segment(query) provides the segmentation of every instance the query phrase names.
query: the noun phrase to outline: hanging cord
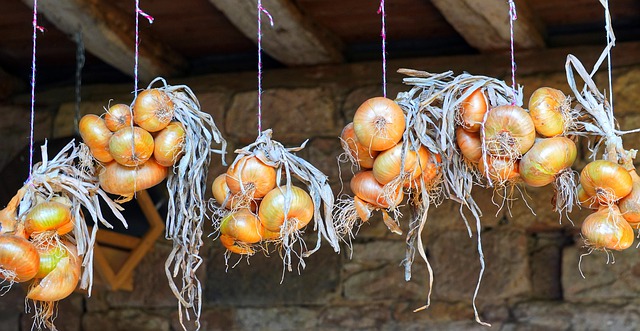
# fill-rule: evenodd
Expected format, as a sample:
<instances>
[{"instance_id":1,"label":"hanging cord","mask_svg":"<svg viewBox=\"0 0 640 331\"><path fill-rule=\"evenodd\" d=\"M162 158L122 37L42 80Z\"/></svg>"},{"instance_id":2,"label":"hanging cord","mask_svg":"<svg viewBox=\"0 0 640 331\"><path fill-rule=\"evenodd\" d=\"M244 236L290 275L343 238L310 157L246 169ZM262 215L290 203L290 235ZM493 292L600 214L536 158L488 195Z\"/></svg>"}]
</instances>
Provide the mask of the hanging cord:
<instances>
[{"instance_id":1,"label":"hanging cord","mask_svg":"<svg viewBox=\"0 0 640 331\"><path fill-rule=\"evenodd\" d=\"M139 8L140 1L136 0L135 3L136 8L135 23L135 44L134 67L134 96L137 97L138 89L138 78L139 56L139 16L141 15L148 20L151 25L155 19L143 11Z\"/></svg>"},{"instance_id":2,"label":"hanging cord","mask_svg":"<svg viewBox=\"0 0 640 331\"><path fill-rule=\"evenodd\" d=\"M80 108L81 100L81 96L82 70L84 66L85 62L85 50L83 41L82 32L78 31L75 35L75 40L77 48L76 51L76 62L75 85L75 94L76 100L75 109L74 126L76 135L80 134L79 133L79 120L81 116Z\"/></svg>"},{"instance_id":3,"label":"hanging cord","mask_svg":"<svg viewBox=\"0 0 640 331\"><path fill-rule=\"evenodd\" d=\"M377 13L381 15L381 21L382 25L381 29L382 45L382 68L383 90L383 97L387 97L386 63L386 23L385 16L386 18L385 7L385 1L381 0L379 8Z\"/></svg>"},{"instance_id":4,"label":"hanging cord","mask_svg":"<svg viewBox=\"0 0 640 331\"><path fill-rule=\"evenodd\" d=\"M262 0L257 0L257 27L258 61L258 116L258 136L262 131L262 67L262 41L261 18L261 13L265 13L269 19L271 27L275 26L271 15L262 5Z\"/></svg>"},{"instance_id":5,"label":"hanging cord","mask_svg":"<svg viewBox=\"0 0 640 331\"><path fill-rule=\"evenodd\" d=\"M517 98L517 93L515 76L516 68L515 56L514 41L514 21L517 20L517 16L515 4L513 0L509 0L510 29L510 48L511 62L512 86L513 96L512 104L515 105Z\"/></svg>"},{"instance_id":6,"label":"hanging cord","mask_svg":"<svg viewBox=\"0 0 640 331\"><path fill-rule=\"evenodd\" d=\"M615 45L615 37L612 26L608 0L599 0L604 8L605 20L605 25L607 45L606 49L607 53L608 74L609 92L609 102L611 111L611 115L613 115L613 98L612 75L612 69L611 50Z\"/></svg>"},{"instance_id":7,"label":"hanging cord","mask_svg":"<svg viewBox=\"0 0 640 331\"><path fill-rule=\"evenodd\" d=\"M37 25L37 0L34 0L33 9L33 19L32 23L33 29L32 39L33 43L32 52L32 61L31 84L31 97L30 120L30 129L29 152L29 179L26 181L30 181L33 167L34 139L34 132L35 110L35 85L36 63L36 48L37 30L44 34L44 27Z\"/></svg>"}]
</instances>

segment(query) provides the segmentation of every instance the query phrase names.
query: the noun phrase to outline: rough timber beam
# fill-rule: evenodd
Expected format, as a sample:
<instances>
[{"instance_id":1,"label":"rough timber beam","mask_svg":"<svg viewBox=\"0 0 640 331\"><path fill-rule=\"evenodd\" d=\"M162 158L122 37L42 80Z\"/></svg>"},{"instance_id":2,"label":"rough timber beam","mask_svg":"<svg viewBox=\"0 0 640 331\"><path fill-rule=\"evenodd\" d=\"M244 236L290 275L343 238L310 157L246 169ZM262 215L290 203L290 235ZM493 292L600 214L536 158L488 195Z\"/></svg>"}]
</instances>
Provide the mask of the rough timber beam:
<instances>
[{"instance_id":1,"label":"rough timber beam","mask_svg":"<svg viewBox=\"0 0 640 331\"><path fill-rule=\"evenodd\" d=\"M303 15L291 0L264 0L263 7L273 16L274 26L270 27L268 18L263 12L262 17L262 31L263 35L262 46L265 52L275 59L284 64L292 66L338 63L343 61L340 43L336 37L314 25L312 21ZM247 37L257 42L257 10L255 1L219 0L208 0L215 6Z\"/></svg>"},{"instance_id":2,"label":"rough timber beam","mask_svg":"<svg viewBox=\"0 0 640 331\"><path fill-rule=\"evenodd\" d=\"M432 0L431 2L436 6L445 18L470 45L482 52L510 49L510 38L509 5L507 0ZM525 0L515 1L517 18L514 22L514 40L516 48L525 49L545 48L544 29Z\"/></svg>"},{"instance_id":3,"label":"rough timber beam","mask_svg":"<svg viewBox=\"0 0 640 331\"><path fill-rule=\"evenodd\" d=\"M107 1L101 0L58 0L54 1L39 1L38 10L53 24L60 30L71 36L81 31L86 50L102 60L126 74L133 76L135 40L135 22L132 15L128 15ZM158 76L171 76L183 70L187 62L180 56L161 43L156 42L145 36L144 40L139 43L139 64L138 73L141 81L147 82ZM26 4L33 7L33 0L22 0ZM141 22L146 22L142 17Z\"/></svg>"}]
</instances>

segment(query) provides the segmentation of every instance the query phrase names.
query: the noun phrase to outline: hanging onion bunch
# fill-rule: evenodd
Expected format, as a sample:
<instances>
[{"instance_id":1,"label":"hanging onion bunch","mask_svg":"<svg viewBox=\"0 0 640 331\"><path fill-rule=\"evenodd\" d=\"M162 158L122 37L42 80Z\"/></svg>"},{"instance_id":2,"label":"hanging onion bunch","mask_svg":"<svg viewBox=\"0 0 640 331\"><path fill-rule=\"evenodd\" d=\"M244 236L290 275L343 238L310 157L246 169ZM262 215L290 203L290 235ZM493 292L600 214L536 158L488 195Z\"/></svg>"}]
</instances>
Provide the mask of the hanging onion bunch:
<instances>
[{"instance_id":1,"label":"hanging onion bunch","mask_svg":"<svg viewBox=\"0 0 640 331\"><path fill-rule=\"evenodd\" d=\"M289 272L293 270L293 255L298 256L298 269L305 267L304 259L319 249L323 238L339 253L339 239L331 214L334 202L333 194L329 185L327 176L305 160L293 154L304 148L306 142L300 147L286 148L280 143L271 139L271 129L262 132L254 143L235 151L237 155L225 174L218 176L212 186L214 199L209 203L213 213L213 222L221 242L228 252L249 256L259 250L270 251L269 244L273 244L283 260L284 265ZM303 238L303 232L311 227L310 222L317 233L316 246L312 249L307 248Z\"/></svg>"},{"instance_id":2,"label":"hanging onion bunch","mask_svg":"<svg viewBox=\"0 0 640 331\"><path fill-rule=\"evenodd\" d=\"M72 141L50 160L48 156L46 143L41 148L43 161L34 165L27 181L0 214L0 221L2 228L0 238L0 255L4 257L0 263L0 274L5 281L12 282L32 281L26 297L34 302L35 310L34 326L39 328L44 327L55 330L53 319L55 315L55 303L71 294L78 285L90 293L93 279L93 250L99 222L107 228L113 227L102 215L100 200L104 201L116 218L126 227L127 223L120 212L122 208L108 197L99 184L89 149L83 144L77 145ZM90 230L87 225L81 207L85 209L93 220L95 226Z\"/></svg>"}]
</instances>

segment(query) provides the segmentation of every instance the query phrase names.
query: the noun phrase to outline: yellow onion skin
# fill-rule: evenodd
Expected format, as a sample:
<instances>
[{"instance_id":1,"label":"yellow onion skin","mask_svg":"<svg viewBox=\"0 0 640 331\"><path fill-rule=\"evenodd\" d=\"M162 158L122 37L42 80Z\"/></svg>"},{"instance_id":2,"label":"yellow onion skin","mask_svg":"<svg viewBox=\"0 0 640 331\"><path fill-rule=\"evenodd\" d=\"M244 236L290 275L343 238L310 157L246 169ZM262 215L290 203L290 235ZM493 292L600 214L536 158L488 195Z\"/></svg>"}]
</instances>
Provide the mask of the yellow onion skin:
<instances>
[{"instance_id":1,"label":"yellow onion skin","mask_svg":"<svg viewBox=\"0 0 640 331\"><path fill-rule=\"evenodd\" d=\"M37 249L31 242L24 238L8 234L2 234L0 237L0 278L7 279L5 272L12 274L16 277L7 280L18 282L24 282L34 278L38 271L40 261Z\"/></svg>"},{"instance_id":2,"label":"yellow onion skin","mask_svg":"<svg viewBox=\"0 0 640 331\"><path fill-rule=\"evenodd\" d=\"M383 191L383 185L376 181L372 171L360 171L354 175L350 182L351 191L362 200L372 205L377 208L387 208L393 205L395 206L401 202L403 198L403 194L402 187L399 186L392 197L385 198Z\"/></svg>"},{"instance_id":3,"label":"yellow onion skin","mask_svg":"<svg viewBox=\"0 0 640 331\"><path fill-rule=\"evenodd\" d=\"M154 149L153 154L157 162L161 165L167 167L173 166L175 164L179 161L183 153L183 149L186 132L183 124L179 122L175 121L170 123L155 136L154 141Z\"/></svg>"},{"instance_id":4,"label":"yellow onion skin","mask_svg":"<svg viewBox=\"0 0 640 331\"><path fill-rule=\"evenodd\" d=\"M18 229L17 209L20 202L24 196L26 189L23 187L15 194L4 209L0 210L0 234L11 232L16 232Z\"/></svg>"},{"instance_id":5,"label":"yellow onion skin","mask_svg":"<svg viewBox=\"0 0 640 331\"><path fill-rule=\"evenodd\" d=\"M109 162L113 160L113 158L109 152L109 140L113 134L106 125L104 120L98 116L93 114L87 114L81 118L78 125L79 127L79 131L84 143L89 147L94 158L101 162Z\"/></svg>"},{"instance_id":6,"label":"yellow onion skin","mask_svg":"<svg viewBox=\"0 0 640 331\"><path fill-rule=\"evenodd\" d=\"M374 151L370 150L359 142L355 134L353 121L345 126L341 134L341 140L343 148L346 152L350 153L352 157L356 159L360 167L369 169L373 167L374 160L379 153L379 151Z\"/></svg>"},{"instance_id":7,"label":"yellow onion skin","mask_svg":"<svg viewBox=\"0 0 640 331\"><path fill-rule=\"evenodd\" d=\"M139 93L134 102L133 109L134 123L149 132L156 132L161 130L167 126L172 120L174 113L174 104L170 97L164 92L158 89L148 89Z\"/></svg>"},{"instance_id":8,"label":"yellow onion skin","mask_svg":"<svg viewBox=\"0 0 640 331\"><path fill-rule=\"evenodd\" d=\"M221 234L219 238L223 246L228 250L233 253L244 255L252 255L256 252L253 249L247 246L244 247L236 244L236 239L228 235L224 234Z\"/></svg>"},{"instance_id":9,"label":"yellow onion skin","mask_svg":"<svg viewBox=\"0 0 640 331\"><path fill-rule=\"evenodd\" d=\"M362 222L366 222L370 219L372 210L373 208L366 202L361 199L356 195L355 197L354 195L354 205L356 212L358 216L361 220Z\"/></svg>"},{"instance_id":10,"label":"yellow onion skin","mask_svg":"<svg viewBox=\"0 0 640 331\"><path fill-rule=\"evenodd\" d=\"M640 226L640 177L635 170L629 172L632 178L632 190L627 196L623 198L618 202L618 206L625 220L633 226L636 227Z\"/></svg>"},{"instance_id":11,"label":"yellow onion skin","mask_svg":"<svg viewBox=\"0 0 640 331\"><path fill-rule=\"evenodd\" d=\"M212 192L214 199L222 208L229 209L239 208L241 200L239 196L231 193L226 183L226 173L223 173L214 179L214 181L212 184ZM253 199L249 204L249 208L252 212L256 212L259 204L259 199Z\"/></svg>"},{"instance_id":12,"label":"yellow onion skin","mask_svg":"<svg viewBox=\"0 0 640 331\"><path fill-rule=\"evenodd\" d=\"M109 150L114 160L124 166L133 167L141 165L151 157L154 151L154 138L149 132L139 127L125 127L114 133L109 142Z\"/></svg>"},{"instance_id":13,"label":"yellow onion skin","mask_svg":"<svg viewBox=\"0 0 640 331\"><path fill-rule=\"evenodd\" d=\"M513 105L503 105L491 109L487 115L485 123L485 141L490 141L494 139L498 139L502 136L508 136L514 139L515 142L513 148L523 155L533 146L535 140L536 134L534 125L530 115L523 108ZM491 146L493 145L487 142L487 149L490 154L500 157L509 157L502 148Z\"/></svg>"},{"instance_id":14,"label":"yellow onion skin","mask_svg":"<svg viewBox=\"0 0 640 331\"><path fill-rule=\"evenodd\" d=\"M234 194L243 191L240 182L246 191L255 188L252 198L262 198L276 186L276 169L264 163L254 156L245 156L228 168L226 179L229 190Z\"/></svg>"},{"instance_id":15,"label":"yellow onion skin","mask_svg":"<svg viewBox=\"0 0 640 331\"><path fill-rule=\"evenodd\" d=\"M62 230L63 233L58 234L63 235L70 232L69 224L73 224L70 208L60 202L52 201L46 201L38 204L30 210L25 219L25 229L28 234L32 234L55 230Z\"/></svg>"},{"instance_id":16,"label":"yellow onion skin","mask_svg":"<svg viewBox=\"0 0 640 331\"><path fill-rule=\"evenodd\" d=\"M488 163L488 168L485 163L482 158L478 164L478 169L482 175L486 177L488 173L488 175L491 180L502 182L506 181L515 180L519 175L519 161L514 161L502 158L498 158L490 156L487 156L486 163Z\"/></svg>"},{"instance_id":17,"label":"yellow onion skin","mask_svg":"<svg viewBox=\"0 0 640 331\"><path fill-rule=\"evenodd\" d=\"M418 152L407 149L405 159L404 174L400 173L401 169L403 144L399 143L393 147L380 153L375 159L373 167L373 174L376 180L381 184L387 184L396 178L401 175L406 176L407 181L410 181L418 177L429 162L429 153L424 146L420 146Z\"/></svg>"},{"instance_id":18,"label":"yellow onion skin","mask_svg":"<svg viewBox=\"0 0 640 331\"><path fill-rule=\"evenodd\" d=\"M456 142L459 148L461 153L465 158L473 163L478 163L482 155L482 142L479 133L475 132L470 132L466 130L459 126L456 130Z\"/></svg>"},{"instance_id":19,"label":"yellow onion skin","mask_svg":"<svg viewBox=\"0 0 640 331\"><path fill-rule=\"evenodd\" d=\"M571 167L576 159L577 153L577 149L575 144L572 140L565 137L552 137L554 138L539 139L533 146L520 160L519 169L520 175L526 184L533 187L540 187L552 183L557 175L563 170Z\"/></svg>"},{"instance_id":20,"label":"yellow onion skin","mask_svg":"<svg viewBox=\"0 0 640 331\"><path fill-rule=\"evenodd\" d=\"M372 151L382 151L390 148L397 144L401 139L405 129L405 117L403 112L399 105L392 100L381 97L375 97L365 101L355 112L353 120L355 133L359 142L368 149Z\"/></svg>"},{"instance_id":21,"label":"yellow onion skin","mask_svg":"<svg viewBox=\"0 0 640 331\"><path fill-rule=\"evenodd\" d=\"M62 258L69 256L69 252L64 246L60 245L49 245L38 249L39 257L39 268L35 278L43 278L47 275L52 271L53 271Z\"/></svg>"},{"instance_id":22,"label":"yellow onion skin","mask_svg":"<svg viewBox=\"0 0 640 331\"><path fill-rule=\"evenodd\" d=\"M132 196L135 192L153 187L163 181L168 176L168 169L158 164L153 157L139 167L126 167L121 165L116 162L112 162L106 165L99 175L99 179L100 185L105 192L123 196Z\"/></svg>"},{"instance_id":23,"label":"yellow onion skin","mask_svg":"<svg viewBox=\"0 0 640 331\"><path fill-rule=\"evenodd\" d=\"M601 203L607 205L613 203L626 196L631 192L633 183L631 176L627 170L622 166L607 160L596 160L587 164L581 172L580 179L580 183L587 194L591 196L596 196Z\"/></svg>"},{"instance_id":24,"label":"yellow onion skin","mask_svg":"<svg viewBox=\"0 0 640 331\"><path fill-rule=\"evenodd\" d=\"M583 189L581 184L578 184L577 188L577 197L579 205L582 207L595 210L598 210L601 206L600 202L594 197L587 194Z\"/></svg>"},{"instance_id":25,"label":"yellow onion skin","mask_svg":"<svg viewBox=\"0 0 640 331\"><path fill-rule=\"evenodd\" d=\"M488 109L486 97L481 88L478 88L469 95L460 105L460 116L462 120L461 126L469 132L478 132L484 119L485 114Z\"/></svg>"},{"instance_id":26,"label":"yellow onion skin","mask_svg":"<svg viewBox=\"0 0 640 331\"><path fill-rule=\"evenodd\" d=\"M131 110L129 106L125 104L115 104L108 109L104 116L104 120L107 127L110 131L115 132L127 126L131 126Z\"/></svg>"},{"instance_id":27,"label":"yellow onion skin","mask_svg":"<svg viewBox=\"0 0 640 331\"><path fill-rule=\"evenodd\" d=\"M541 87L534 91L529 100L528 108L537 132L541 135L547 137L551 137L559 135L564 132L565 120L562 111L562 107L566 100L566 96L559 90L548 87Z\"/></svg>"},{"instance_id":28,"label":"yellow onion skin","mask_svg":"<svg viewBox=\"0 0 640 331\"><path fill-rule=\"evenodd\" d=\"M45 277L35 282L30 288L27 294L26 298L36 301L58 301L63 299L70 295L76 288L79 280L81 269L81 259L77 254L77 248L72 244L67 242L64 247L68 252L67 256L62 258L56 265L54 269L48 273Z\"/></svg>"},{"instance_id":29,"label":"yellow onion skin","mask_svg":"<svg viewBox=\"0 0 640 331\"><path fill-rule=\"evenodd\" d=\"M220 229L221 234L226 235L245 243L256 243L262 240L264 236L264 228L255 214L245 208L237 211L230 213L223 218L221 222Z\"/></svg>"},{"instance_id":30,"label":"yellow onion skin","mask_svg":"<svg viewBox=\"0 0 640 331\"><path fill-rule=\"evenodd\" d=\"M291 185L289 193L286 186L281 186L273 189L264 197L260 204L258 211L258 216L260 221L267 230L275 232L279 232L286 219L291 222L295 220L296 224L296 229L300 229L307 225L313 217L314 209L313 201L309 195L304 189ZM289 210L285 215L285 209Z\"/></svg>"},{"instance_id":31,"label":"yellow onion skin","mask_svg":"<svg viewBox=\"0 0 640 331\"><path fill-rule=\"evenodd\" d=\"M615 204L610 207L602 207L596 212L588 216L584 221L581 228L582 235L590 246L597 249L608 249L621 251L628 248L633 244L634 238L634 232L631 226L622 216L619 209Z\"/></svg>"}]
</instances>

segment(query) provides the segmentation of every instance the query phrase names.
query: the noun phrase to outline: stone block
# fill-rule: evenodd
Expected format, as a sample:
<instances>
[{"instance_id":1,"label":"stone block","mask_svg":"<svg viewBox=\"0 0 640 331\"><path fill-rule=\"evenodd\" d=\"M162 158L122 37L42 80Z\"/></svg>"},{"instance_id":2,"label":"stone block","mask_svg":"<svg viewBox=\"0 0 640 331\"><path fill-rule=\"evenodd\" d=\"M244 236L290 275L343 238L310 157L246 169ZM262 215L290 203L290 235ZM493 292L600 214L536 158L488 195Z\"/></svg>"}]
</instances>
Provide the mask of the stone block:
<instances>
[{"instance_id":1,"label":"stone block","mask_svg":"<svg viewBox=\"0 0 640 331\"><path fill-rule=\"evenodd\" d=\"M203 310L199 320L200 322L200 330L215 331L239 330L238 326L235 309L230 308L214 307L216 308L204 309ZM183 330L183 327L180 323L178 313L176 310L172 315L171 323L172 327L172 331ZM184 325L187 330L196 330L195 317L191 315L191 320L184 319Z\"/></svg>"},{"instance_id":2,"label":"stone block","mask_svg":"<svg viewBox=\"0 0 640 331\"><path fill-rule=\"evenodd\" d=\"M224 138L227 139L228 134L225 130L226 126L225 111L230 101L230 95L231 94L217 91L207 92L197 94L196 96L200 104L202 111L210 114L217 128L221 131Z\"/></svg>"},{"instance_id":3,"label":"stone block","mask_svg":"<svg viewBox=\"0 0 640 331\"><path fill-rule=\"evenodd\" d=\"M565 72L560 71L553 73L543 73L516 77L516 83L523 86L523 108L528 109L529 100L533 92L540 87L551 87L560 90L567 96L573 95L567 81ZM505 80L509 86L511 83L511 76L505 79Z\"/></svg>"},{"instance_id":4,"label":"stone block","mask_svg":"<svg viewBox=\"0 0 640 331\"><path fill-rule=\"evenodd\" d=\"M640 96L637 94L640 89L640 82L638 78L640 75L640 68L635 67L622 70L615 70L612 76L614 103L614 114L618 116L637 113L640 105ZM607 93L606 97L609 98L608 92L609 90L608 76L606 72L602 72L597 75L596 83L599 89L602 93Z\"/></svg>"},{"instance_id":5,"label":"stone block","mask_svg":"<svg viewBox=\"0 0 640 331\"><path fill-rule=\"evenodd\" d=\"M332 305L323 309L319 317L319 327L323 329L346 330L375 330L381 325L391 320L391 313L388 305L376 303L366 303L368 304L343 306L339 305Z\"/></svg>"},{"instance_id":6,"label":"stone block","mask_svg":"<svg viewBox=\"0 0 640 331\"><path fill-rule=\"evenodd\" d=\"M107 312L95 312L85 314L82 319L82 330L105 331L128 331L132 330L143 331L171 331L171 323L169 320L170 313L151 313L147 311L132 309L124 309L122 310L111 310Z\"/></svg>"},{"instance_id":7,"label":"stone block","mask_svg":"<svg viewBox=\"0 0 640 331\"><path fill-rule=\"evenodd\" d=\"M566 237L560 232L550 232L546 233L538 233L531 239L532 243L530 253L532 288L533 290L532 297L537 299L558 300L562 298L561 270L562 260L562 250Z\"/></svg>"},{"instance_id":8,"label":"stone block","mask_svg":"<svg viewBox=\"0 0 640 331\"><path fill-rule=\"evenodd\" d=\"M78 331L82 330L81 323L83 312L84 299L82 294L77 293L73 293L68 297L58 302L57 301L53 323L58 330L73 331ZM22 326L21 330L27 330L38 329L32 327L34 322L34 306L32 301L28 301L31 310L22 315L21 322Z\"/></svg>"},{"instance_id":9,"label":"stone block","mask_svg":"<svg viewBox=\"0 0 640 331\"><path fill-rule=\"evenodd\" d=\"M336 124L336 106L329 89L323 88L299 88L297 89L271 89L264 92L262 100L262 130L273 129L273 139L282 143L287 147L299 146L304 140L315 137L325 137L338 136L341 129ZM231 107L227 110L225 130L232 139L237 139L240 143L245 144L253 142L257 135L257 92L244 92L234 95Z\"/></svg>"},{"instance_id":10,"label":"stone block","mask_svg":"<svg viewBox=\"0 0 640 331\"><path fill-rule=\"evenodd\" d=\"M318 309L299 307L276 307L272 308L238 308L235 312L235 321L238 330L276 330L287 331L312 330L317 328L319 313Z\"/></svg>"},{"instance_id":11,"label":"stone block","mask_svg":"<svg viewBox=\"0 0 640 331\"><path fill-rule=\"evenodd\" d=\"M25 318L24 306L25 290L20 284L14 284L14 286L0 298L0 330L15 331L23 330L24 328L21 329L21 322L24 323Z\"/></svg>"}]
</instances>

